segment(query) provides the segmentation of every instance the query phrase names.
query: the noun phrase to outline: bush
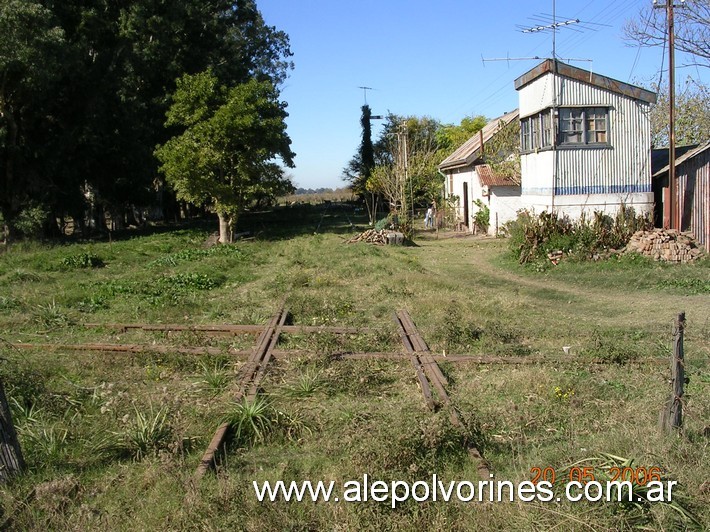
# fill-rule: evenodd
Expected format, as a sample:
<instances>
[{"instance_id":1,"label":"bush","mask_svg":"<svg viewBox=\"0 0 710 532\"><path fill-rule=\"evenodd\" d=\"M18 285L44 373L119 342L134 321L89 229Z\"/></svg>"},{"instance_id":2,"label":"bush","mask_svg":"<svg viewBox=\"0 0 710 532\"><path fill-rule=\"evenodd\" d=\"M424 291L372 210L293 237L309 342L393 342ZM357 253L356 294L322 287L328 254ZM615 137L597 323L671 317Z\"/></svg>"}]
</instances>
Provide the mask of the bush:
<instances>
[{"instance_id":1,"label":"bush","mask_svg":"<svg viewBox=\"0 0 710 532\"><path fill-rule=\"evenodd\" d=\"M61 261L62 266L69 269L88 268L100 268L105 265L102 258L90 252L83 252L81 253L65 257Z\"/></svg>"},{"instance_id":2,"label":"bush","mask_svg":"<svg viewBox=\"0 0 710 532\"><path fill-rule=\"evenodd\" d=\"M26 237L30 238L35 237L39 237L41 234L43 225L48 213L44 207L37 205L28 207L21 211L12 224L16 230Z\"/></svg>"},{"instance_id":3,"label":"bush","mask_svg":"<svg viewBox=\"0 0 710 532\"><path fill-rule=\"evenodd\" d=\"M624 247L636 231L649 229L653 226L649 216L637 215L633 208L622 207L614 218L601 212L595 212L591 221L583 215L578 221L572 222L567 215L562 216L544 211L537 216L526 210L520 212L516 220L505 225L510 237L510 248L520 263L534 262L547 256L549 252L560 251L579 260L586 260L601 254Z\"/></svg>"}]
</instances>

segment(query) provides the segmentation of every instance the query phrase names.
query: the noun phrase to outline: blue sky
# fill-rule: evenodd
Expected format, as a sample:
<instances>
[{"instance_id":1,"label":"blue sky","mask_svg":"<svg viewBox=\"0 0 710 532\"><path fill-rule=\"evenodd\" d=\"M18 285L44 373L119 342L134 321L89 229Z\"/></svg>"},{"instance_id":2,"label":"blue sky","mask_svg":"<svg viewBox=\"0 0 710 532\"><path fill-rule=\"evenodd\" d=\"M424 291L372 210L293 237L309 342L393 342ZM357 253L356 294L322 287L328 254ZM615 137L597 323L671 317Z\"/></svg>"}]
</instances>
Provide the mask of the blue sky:
<instances>
[{"instance_id":1,"label":"blue sky","mask_svg":"<svg viewBox=\"0 0 710 532\"><path fill-rule=\"evenodd\" d=\"M552 0L494 0L489 2L469 0L257 0L266 23L289 34L295 67L282 88L282 98L288 102L288 130L296 155L296 168L288 170L298 188L342 187L341 171L356 151L360 141L360 109L364 102L363 86L373 87L366 99L374 114L426 115L447 123L458 123L467 115L484 115L491 119L517 107L517 94L513 86L514 79L536 65L539 61L504 61L482 62L482 58L550 57L553 50L551 33L522 33L517 26L538 26L552 14ZM652 4L652 0L556 0L557 19L580 19L581 24L557 31L557 55L561 58L589 59L593 62L570 62L575 65L626 82L643 85L658 82L663 54L660 48L635 48L624 41L622 28L625 22ZM681 84L687 76L708 78L708 73L694 67L683 68L684 58L677 54L677 79ZM373 138L377 137L378 127L373 126Z\"/></svg>"}]
</instances>

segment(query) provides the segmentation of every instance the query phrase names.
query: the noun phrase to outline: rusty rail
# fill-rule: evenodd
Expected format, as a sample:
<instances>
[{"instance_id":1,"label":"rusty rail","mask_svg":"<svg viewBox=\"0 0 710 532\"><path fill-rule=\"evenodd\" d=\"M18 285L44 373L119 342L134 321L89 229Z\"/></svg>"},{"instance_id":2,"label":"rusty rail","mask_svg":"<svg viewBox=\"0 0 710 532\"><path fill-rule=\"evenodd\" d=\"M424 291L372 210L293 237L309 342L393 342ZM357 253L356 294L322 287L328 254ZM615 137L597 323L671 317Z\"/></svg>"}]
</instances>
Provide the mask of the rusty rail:
<instances>
[{"instance_id":1,"label":"rusty rail","mask_svg":"<svg viewBox=\"0 0 710 532\"><path fill-rule=\"evenodd\" d=\"M239 389L234 398L238 401L246 396L249 400L253 400L257 395L259 383L264 377L268 363L271 358L273 349L277 343L289 311L282 306L272 318L259 336L256 344L247 362L240 369L238 377L239 383ZM199 482L214 463L216 454L225 441L230 426L229 422L224 422L216 430L192 478L193 484Z\"/></svg>"},{"instance_id":2,"label":"rusty rail","mask_svg":"<svg viewBox=\"0 0 710 532\"><path fill-rule=\"evenodd\" d=\"M441 405L449 408L449 418L452 424L460 430L466 429L445 388L449 383L441 371L436 361L432 356L426 343L419 333L410 316L406 310L399 310L394 314L405 349L410 353L410 358L417 374L420 384L428 379L436 390ZM468 442L468 454L477 465L477 471L482 479L487 480L492 477L489 465L478 448L473 443ZM422 392L429 407L433 412L438 406L431 396L431 389L428 385L421 385Z\"/></svg>"},{"instance_id":3,"label":"rusty rail","mask_svg":"<svg viewBox=\"0 0 710 532\"><path fill-rule=\"evenodd\" d=\"M83 326L89 328L104 328L126 332L132 330L175 332L199 332L209 334L227 334L231 335L246 334L261 334L264 329L264 325L225 325L213 324L199 325L171 324L109 323L105 324L97 323L84 323ZM294 325L285 325L281 328L283 333L320 333L343 334L353 334L374 333L376 329L370 328L346 327Z\"/></svg>"}]
</instances>

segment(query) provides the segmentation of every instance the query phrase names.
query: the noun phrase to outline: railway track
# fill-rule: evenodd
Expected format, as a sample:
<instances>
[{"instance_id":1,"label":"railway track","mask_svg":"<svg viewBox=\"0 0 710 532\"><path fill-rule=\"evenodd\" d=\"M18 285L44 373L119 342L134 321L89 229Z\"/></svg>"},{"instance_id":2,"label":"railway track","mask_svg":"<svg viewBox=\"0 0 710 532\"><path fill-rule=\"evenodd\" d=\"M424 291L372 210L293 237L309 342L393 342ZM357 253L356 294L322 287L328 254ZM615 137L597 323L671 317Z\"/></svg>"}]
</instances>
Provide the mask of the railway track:
<instances>
[{"instance_id":1,"label":"railway track","mask_svg":"<svg viewBox=\"0 0 710 532\"><path fill-rule=\"evenodd\" d=\"M465 427L446 390L448 382L430 351L426 343L416 328L412 319L406 310L397 310L395 314L395 320L405 349L408 353L416 374L425 401L430 410L436 411L442 408L447 408L449 412L449 418L453 426L464 432ZM467 441L467 451L471 459L476 463L477 470L481 479L488 480L493 476L488 463L484 458L481 452L473 442ZM436 393L436 398L432 392L432 388Z\"/></svg>"}]
</instances>

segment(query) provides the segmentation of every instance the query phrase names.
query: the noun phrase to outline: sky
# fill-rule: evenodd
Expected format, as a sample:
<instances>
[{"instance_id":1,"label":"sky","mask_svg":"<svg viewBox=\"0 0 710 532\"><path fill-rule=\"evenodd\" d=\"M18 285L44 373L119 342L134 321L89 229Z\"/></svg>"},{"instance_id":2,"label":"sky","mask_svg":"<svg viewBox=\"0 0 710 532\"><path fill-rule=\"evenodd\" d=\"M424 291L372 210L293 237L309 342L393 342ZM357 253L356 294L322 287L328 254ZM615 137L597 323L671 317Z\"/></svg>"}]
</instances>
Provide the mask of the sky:
<instances>
[{"instance_id":1,"label":"sky","mask_svg":"<svg viewBox=\"0 0 710 532\"><path fill-rule=\"evenodd\" d=\"M297 188L343 187L342 170L357 151L361 139L360 118L362 104L369 104L374 115L392 113L405 116L428 116L445 123L457 124L466 116L483 115L492 119L518 107L518 94L512 85L515 79L552 55L552 32L522 33L521 28L545 25L552 20L553 0L348 0L260 0L256 1L266 23L288 34L295 67L282 87L281 98L288 103L287 130L292 141L296 167L287 171ZM629 44L623 37L623 24L653 4L652 0L557 0L555 8L557 21L580 19L580 23L558 29L556 36L556 54L561 60L584 59L570 64L619 80L647 87L660 81L667 84L667 54L660 48L643 48ZM676 54L676 79L681 86L689 76L709 83L707 69L686 66L687 58ZM380 128L373 121L373 141L377 138ZM541 60L513 60L536 57ZM656 10L658 16L664 16L663 10ZM362 86L373 88L364 92Z\"/></svg>"}]
</instances>

